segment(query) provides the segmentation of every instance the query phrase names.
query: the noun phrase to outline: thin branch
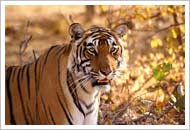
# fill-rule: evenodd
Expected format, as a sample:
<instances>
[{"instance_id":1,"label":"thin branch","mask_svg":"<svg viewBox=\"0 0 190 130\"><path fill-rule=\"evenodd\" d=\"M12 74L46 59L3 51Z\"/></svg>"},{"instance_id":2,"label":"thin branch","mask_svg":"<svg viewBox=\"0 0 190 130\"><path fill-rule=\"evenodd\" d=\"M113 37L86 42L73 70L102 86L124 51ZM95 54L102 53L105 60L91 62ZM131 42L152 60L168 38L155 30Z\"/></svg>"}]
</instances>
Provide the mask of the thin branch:
<instances>
[{"instance_id":1,"label":"thin branch","mask_svg":"<svg viewBox=\"0 0 190 130\"><path fill-rule=\"evenodd\" d=\"M182 23L172 24L166 27L160 29L154 30L140 29L132 29L132 31L143 32L149 32L158 33L162 31L168 30L169 28L179 26L185 24L183 21ZM155 34L154 33L154 35L155 35Z\"/></svg>"},{"instance_id":2,"label":"thin branch","mask_svg":"<svg viewBox=\"0 0 190 130\"><path fill-rule=\"evenodd\" d=\"M152 19L160 16L162 14L159 12L149 17L148 18L148 19Z\"/></svg>"},{"instance_id":3,"label":"thin branch","mask_svg":"<svg viewBox=\"0 0 190 130\"><path fill-rule=\"evenodd\" d=\"M32 35L27 36L28 34L28 29L30 25L30 21L28 20L26 24L25 30L24 33L24 40L22 40L19 47L19 51L20 65L22 65L22 55L23 55L25 51L28 46L29 41L32 39Z\"/></svg>"},{"instance_id":4,"label":"thin branch","mask_svg":"<svg viewBox=\"0 0 190 130\"><path fill-rule=\"evenodd\" d=\"M25 51L27 47L29 42L32 38L32 35L29 35L29 36L22 41L21 40L20 49L20 54L22 55Z\"/></svg>"},{"instance_id":5,"label":"thin branch","mask_svg":"<svg viewBox=\"0 0 190 130\"><path fill-rule=\"evenodd\" d=\"M32 50L34 58L34 61L36 61L38 56L37 55L35 51L36 50Z\"/></svg>"},{"instance_id":6,"label":"thin branch","mask_svg":"<svg viewBox=\"0 0 190 130\"><path fill-rule=\"evenodd\" d=\"M150 112L147 112L145 113L141 116L137 118L132 119L130 122L131 125L133 121L136 125L138 123L136 122L141 122L143 120L147 120L145 119L151 118L155 119L156 118L154 114Z\"/></svg>"},{"instance_id":7,"label":"thin branch","mask_svg":"<svg viewBox=\"0 0 190 130\"><path fill-rule=\"evenodd\" d=\"M72 23L72 21L68 21L71 19L69 19L60 11L57 13L60 17L61 15L62 20L63 18L67 25L73 24ZM71 23L70 24L70 22L71 22Z\"/></svg>"},{"instance_id":8,"label":"thin branch","mask_svg":"<svg viewBox=\"0 0 190 130\"><path fill-rule=\"evenodd\" d=\"M117 109L113 116L112 121L112 125L113 123L114 122L115 122L117 118L122 116L127 110L128 108L131 104L132 103L137 99L144 95L148 93L149 92L146 92L142 93L143 94L137 96L133 98L129 101L120 109L118 107L118 111Z\"/></svg>"},{"instance_id":9,"label":"thin branch","mask_svg":"<svg viewBox=\"0 0 190 130\"><path fill-rule=\"evenodd\" d=\"M69 15L69 19L71 24L75 22L74 21L72 15Z\"/></svg>"},{"instance_id":10,"label":"thin branch","mask_svg":"<svg viewBox=\"0 0 190 130\"><path fill-rule=\"evenodd\" d=\"M22 41L21 42L21 43L19 47L19 51L20 63L22 66L22 55L23 55L25 51L28 46L29 41L32 39L32 35L29 36Z\"/></svg>"}]
</instances>

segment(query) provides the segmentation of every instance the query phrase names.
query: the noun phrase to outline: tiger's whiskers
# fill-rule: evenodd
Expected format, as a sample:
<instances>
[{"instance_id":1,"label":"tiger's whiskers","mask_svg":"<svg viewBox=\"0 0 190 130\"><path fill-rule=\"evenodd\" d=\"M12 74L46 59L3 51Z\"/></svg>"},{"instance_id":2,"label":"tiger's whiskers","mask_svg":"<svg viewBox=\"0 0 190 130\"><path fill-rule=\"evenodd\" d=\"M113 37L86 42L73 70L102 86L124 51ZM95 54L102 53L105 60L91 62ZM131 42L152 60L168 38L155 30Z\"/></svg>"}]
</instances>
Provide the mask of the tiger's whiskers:
<instances>
[{"instance_id":1,"label":"tiger's whiskers","mask_svg":"<svg viewBox=\"0 0 190 130\"><path fill-rule=\"evenodd\" d=\"M78 84L78 81L80 84L74 87L72 88L72 92L70 93L72 93L78 89L80 87L81 87L80 83L81 84L85 87L91 77L90 75L86 75L82 77L72 82L73 83L69 85L72 85L70 86Z\"/></svg>"}]
</instances>

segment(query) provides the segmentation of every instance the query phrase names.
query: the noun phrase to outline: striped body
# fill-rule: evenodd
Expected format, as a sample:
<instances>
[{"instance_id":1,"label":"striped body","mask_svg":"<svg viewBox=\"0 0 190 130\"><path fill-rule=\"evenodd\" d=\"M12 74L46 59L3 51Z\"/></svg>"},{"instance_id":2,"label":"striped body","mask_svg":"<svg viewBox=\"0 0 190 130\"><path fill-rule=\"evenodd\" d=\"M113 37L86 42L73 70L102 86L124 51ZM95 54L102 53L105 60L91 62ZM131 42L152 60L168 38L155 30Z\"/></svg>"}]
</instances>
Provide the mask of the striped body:
<instances>
[{"instance_id":1,"label":"striped body","mask_svg":"<svg viewBox=\"0 0 190 130\"><path fill-rule=\"evenodd\" d=\"M34 62L23 66L11 66L6 69L6 104L5 108L6 124L79 124L97 124L100 95L103 91L109 90L111 81L124 60L123 49L116 34L112 33L107 30L100 30L103 28L95 27L90 30L91 31L83 34L79 37L77 32L77 39L72 39L70 44L66 45L59 45L53 46L42 55ZM95 31L92 29L100 29Z\"/></svg>"}]
</instances>

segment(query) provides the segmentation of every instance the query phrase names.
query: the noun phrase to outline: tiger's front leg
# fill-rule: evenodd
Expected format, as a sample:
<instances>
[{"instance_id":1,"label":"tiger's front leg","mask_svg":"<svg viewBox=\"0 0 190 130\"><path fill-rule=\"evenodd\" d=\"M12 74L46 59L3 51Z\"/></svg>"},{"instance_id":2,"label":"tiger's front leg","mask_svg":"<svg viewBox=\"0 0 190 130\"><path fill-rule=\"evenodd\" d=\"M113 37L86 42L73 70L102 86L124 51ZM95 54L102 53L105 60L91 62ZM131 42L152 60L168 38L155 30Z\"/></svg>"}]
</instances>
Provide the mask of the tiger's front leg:
<instances>
[{"instance_id":1,"label":"tiger's front leg","mask_svg":"<svg viewBox=\"0 0 190 130\"><path fill-rule=\"evenodd\" d=\"M94 106L95 107L93 107L88 111L86 112L86 116L83 123L85 125L97 125L98 119L99 104L99 98L97 98L95 103Z\"/></svg>"},{"instance_id":2,"label":"tiger's front leg","mask_svg":"<svg viewBox=\"0 0 190 130\"><path fill-rule=\"evenodd\" d=\"M95 109L92 113L85 117L84 122L83 124L86 125L97 125L98 119L98 108L96 111Z\"/></svg>"}]
</instances>

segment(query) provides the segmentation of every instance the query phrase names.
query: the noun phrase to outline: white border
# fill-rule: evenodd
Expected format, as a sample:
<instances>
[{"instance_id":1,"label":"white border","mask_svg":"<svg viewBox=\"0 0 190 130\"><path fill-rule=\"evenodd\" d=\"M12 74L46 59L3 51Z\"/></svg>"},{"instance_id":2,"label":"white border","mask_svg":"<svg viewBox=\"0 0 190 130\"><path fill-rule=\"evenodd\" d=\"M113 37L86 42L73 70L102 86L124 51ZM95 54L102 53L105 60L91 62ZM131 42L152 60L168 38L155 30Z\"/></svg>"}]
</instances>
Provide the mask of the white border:
<instances>
[{"instance_id":1,"label":"white border","mask_svg":"<svg viewBox=\"0 0 190 130\"><path fill-rule=\"evenodd\" d=\"M189 97L190 96L189 93L190 88L189 88L190 86L189 85L190 79L189 74L190 74L189 70L190 72L189 59L190 61L189 57L190 53L189 52L190 47L189 45L190 43L189 39L190 39L189 35L190 37L189 30L190 32L189 28L190 24L189 26L190 22L189 24L190 20L189 17L190 13L189 11L190 7L189 5L187 6L186 4L185 9L185 115L188 115L188 116L185 116L185 124L188 124L189 126L189 104L190 104Z\"/></svg>"},{"instance_id":2,"label":"white border","mask_svg":"<svg viewBox=\"0 0 190 130\"><path fill-rule=\"evenodd\" d=\"M187 6L188 2L186 1L166 1L168 0L164 1L165 0L157 1L108 1L104 0L106 1L100 1L96 0L94 1L2 1L3 5L5 4L8 5L184 5L186 4Z\"/></svg>"},{"instance_id":3,"label":"white border","mask_svg":"<svg viewBox=\"0 0 190 130\"><path fill-rule=\"evenodd\" d=\"M92 1L94 2L86 1L2 1L1 4L1 57L1 115L1 129L29 129L27 128L34 129L86 129L136 129L188 129L189 127L189 68L189 36L189 2L187 1ZM65 125L55 125L57 126L49 125L5 125L5 92L5 60L5 6L8 5L73 5L74 2L74 5L111 5L162 5L185 5L185 88L185 97L185 125L99 125L95 126L87 125L77 125L73 126Z\"/></svg>"}]
</instances>

